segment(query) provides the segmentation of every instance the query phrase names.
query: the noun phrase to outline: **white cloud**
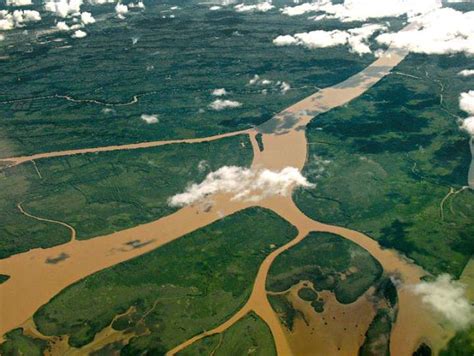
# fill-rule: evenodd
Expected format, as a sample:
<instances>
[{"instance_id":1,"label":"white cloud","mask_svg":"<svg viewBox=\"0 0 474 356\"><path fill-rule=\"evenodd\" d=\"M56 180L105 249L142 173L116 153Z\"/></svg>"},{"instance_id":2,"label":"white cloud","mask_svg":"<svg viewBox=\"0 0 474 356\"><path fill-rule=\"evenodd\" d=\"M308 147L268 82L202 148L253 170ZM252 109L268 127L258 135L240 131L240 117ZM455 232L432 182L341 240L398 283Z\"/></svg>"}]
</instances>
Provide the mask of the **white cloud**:
<instances>
[{"instance_id":1,"label":"white cloud","mask_svg":"<svg viewBox=\"0 0 474 356\"><path fill-rule=\"evenodd\" d=\"M461 71L457 74L460 76L466 77L471 76L473 76L474 74L474 69L466 69Z\"/></svg>"},{"instance_id":2,"label":"white cloud","mask_svg":"<svg viewBox=\"0 0 474 356\"><path fill-rule=\"evenodd\" d=\"M116 0L88 0L88 4L89 3L92 5L101 5L111 3L115 3Z\"/></svg>"},{"instance_id":3,"label":"white cloud","mask_svg":"<svg viewBox=\"0 0 474 356\"><path fill-rule=\"evenodd\" d=\"M69 31L70 29L70 27L65 23L67 22L62 21L58 21L56 25L56 28L61 31Z\"/></svg>"},{"instance_id":4,"label":"white cloud","mask_svg":"<svg viewBox=\"0 0 474 356\"><path fill-rule=\"evenodd\" d=\"M228 93L225 88L218 88L220 89L215 89L212 91L212 95L215 96L224 96L228 94Z\"/></svg>"},{"instance_id":5,"label":"white cloud","mask_svg":"<svg viewBox=\"0 0 474 356\"><path fill-rule=\"evenodd\" d=\"M406 30L394 33L387 33L379 35L376 39L379 43L408 50L415 53L436 54L446 54L459 53L474 54L474 11L464 13L450 8L441 8L409 20L416 23L419 27L410 30Z\"/></svg>"},{"instance_id":6,"label":"white cloud","mask_svg":"<svg viewBox=\"0 0 474 356\"><path fill-rule=\"evenodd\" d=\"M239 101L225 100L218 99L214 101L208 106L212 109L218 111L223 110L229 108L236 108L241 106L242 105Z\"/></svg>"},{"instance_id":7,"label":"white cloud","mask_svg":"<svg viewBox=\"0 0 474 356\"><path fill-rule=\"evenodd\" d=\"M135 8L144 9L145 7L144 3L141 1L140 1L135 4L136 3L132 3L128 4L129 9L130 8ZM171 9L173 9L172 7Z\"/></svg>"},{"instance_id":8,"label":"white cloud","mask_svg":"<svg viewBox=\"0 0 474 356\"><path fill-rule=\"evenodd\" d=\"M298 186L309 188L315 187L304 178L298 169L293 167L287 167L279 171L273 171L266 169L258 170L254 170L247 168L232 166L224 166L217 170L208 174L204 181L198 184L193 184L189 186L184 193L178 194L172 197L168 201L169 205L174 206L184 206L198 202L212 194L221 193L232 194L232 200L250 201L255 202L271 196L277 195L286 196L290 193L292 188Z\"/></svg>"},{"instance_id":9,"label":"white cloud","mask_svg":"<svg viewBox=\"0 0 474 356\"><path fill-rule=\"evenodd\" d=\"M378 31L386 30L385 26L377 24L368 24L361 27L350 29L346 31L340 30L324 31L326 30L319 30L303 33L297 33L293 36L289 35L278 36L272 41L276 46L299 45L309 48L324 48L342 45L348 45L351 51L360 55L368 53L371 53L368 41L371 36Z\"/></svg>"},{"instance_id":10,"label":"white cloud","mask_svg":"<svg viewBox=\"0 0 474 356\"><path fill-rule=\"evenodd\" d=\"M71 37L73 38L77 38L78 39L83 38L87 36L87 33L84 31L80 30L76 30L72 35Z\"/></svg>"},{"instance_id":11,"label":"white cloud","mask_svg":"<svg viewBox=\"0 0 474 356\"><path fill-rule=\"evenodd\" d=\"M81 22L85 25L91 24L96 22L96 21L90 12L82 12L81 15Z\"/></svg>"},{"instance_id":12,"label":"white cloud","mask_svg":"<svg viewBox=\"0 0 474 356\"><path fill-rule=\"evenodd\" d=\"M320 11L321 6L321 2L317 2L313 3L304 3L299 5L287 7L281 9L282 13L289 16L296 16L306 14L304 13L315 12Z\"/></svg>"},{"instance_id":13,"label":"white cloud","mask_svg":"<svg viewBox=\"0 0 474 356\"><path fill-rule=\"evenodd\" d=\"M5 36L2 34L0 34L0 41L1 41L5 40Z\"/></svg>"},{"instance_id":14,"label":"white cloud","mask_svg":"<svg viewBox=\"0 0 474 356\"><path fill-rule=\"evenodd\" d=\"M272 1L267 1L251 5L239 4L234 6L234 9L238 12L254 12L252 11L261 12L266 12L274 8L274 7L271 2Z\"/></svg>"},{"instance_id":15,"label":"white cloud","mask_svg":"<svg viewBox=\"0 0 474 356\"><path fill-rule=\"evenodd\" d=\"M70 15L80 14L80 8L84 2L81 0L46 0L44 6L46 11L54 12L56 15L64 18Z\"/></svg>"},{"instance_id":16,"label":"white cloud","mask_svg":"<svg viewBox=\"0 0 474 356\"><path fill-rule=\"evenodd\" d=\"M148 124L155 124L159 122L158 116L154 114L151 115L147 114L142 114L140 118Z\"/></svg>"},{"instance_id":17,"label":"white cloud","mask_svg":"<svg viewBox=\"0 0 474 356\"><path fill-rule=\"evenodd\" d=\"M262 85L264 86L269 85L273 83L273 81L266 79L261 78L260 76L256 74L252 79L250 79L248 84L251 85Z\"/></svg>"},{"instance_id":18,"label":"white cloud","mask_svg":"<svg viewBox=\"0 0 474 356\"><path fill-rule=\"evenodd\" d=\"M463 130L470 134L470 135L474 137L474 116L466 118L462 121L461 128Z\"/></svg>"},{"instance_id":19,"label":"white cloud","mask_svg":"<svg viewBox=\"0 0 474 356\"><path fill-rule=\"evenodd\" d=\"M6 5L9 6L26 6L31 5L33 4L31 0L6 0Z\"/></svg>"},{"instance_id":20,"label":"white cloud","mask_svg":"<svg viewBox=\"0 0 474 356\"><path fill-rule=\"evenodd\" d=\"M250 79L248 83L249 85L253 85L268 86L273 85L273 88L269 88L274 91L279 91L284 94L289 90L291 89L291 85L286 82L282 81L277 81L275 82L272 80L262 78L257 74L255 74L253 78ZM270 89L264 89L262 91L263 94L267 94Z\"/></svg>"},{"instance_id":21,"label":"white cloud","mask_svg":"<svg viewBox=\"0 0 474 356\"><path fill-rule=\"evenodd\" d=\"M469 92L462 93L460 94L459 103L461 110L462 110L471 115L474 115L474 90L470 90Z\"/></svg>"},{"instance_id":22,"label":"white cloud","mask_svg":"<svg viewBox=\"0 0 474 356\"><path fill-rule=\"evenodd\" d=\"M14 10L13 12L9 12L6 10L0 10L0 30L11 30L19 27L23 27L25 23L41 21L41 17L39 12L34 10Z\"/></svg>"},{"instance_id":23,"label":"white cloud","mask_svg":"<svg viewBox=\"0 0 474 356\"><path fill-rule=\"evenodd\" d=\"M282 9L283 13L290 16L300 15L311 12L321 12L325 15L320 17L335 18L345 22L356 21L364 21L371 19L389 17L397 17L402 15L406 15L410 17L417 15L426 13L436 8L442 7L441 0L386 0L382 1L364 0L346 0L341 4L334 4L329 0L318 0L312 3L306 3L291 7L286 7Z\"/></svg>"},{"instance_id":24,"label":"white cloud","mask_svg":"<svg viewBox=\"0 0 474 356\"><path fill-rule=\"evenodd\" d=\"M459 100L459 105L461 109L470 115L474 115L474 94L474 90L470 90L469 92L461 93ZM474 137L474 116L472 116L463 120L461 124L461 129L465 131Z\"/></svg>"},{"instance_id":25,"label":"white cloud","mask_svg":"<svg viewBox=\"0 0 474 356\"><path fill-rule=\"evenodd\" d=\"M273 43L278 46L282 46L293 45L298 44L298 39L290 35L280 35L273 40Z\"/></svg>"},{"instance_id":26,"label":"white cloud","mask_svg":"<svg viewBox=\"0 0 474 356\"><path fill-rule=\"evenodd\" d=\"M129 10L127 5L119 3L117 3L116 7L115 5L115 10L119 18L124 18L124 16Z\"/></svg>"},{"instance_id":27,"label":"white cloud","mask_svg":"<svg viewBox=\"0 0 474 356\"><path fill-rule=\"evenodd\" d=\"M424 303L443 316L457 328L465 328L474 322L474 308L469 302L465 296L465 286L460 282L452 280L448 274L442 274L431 282L421 282L411 287L414 293L421 296Z\"/></svg>"},{"instance_id":28,"label":"white cloud","mask_svg":"<svg viewBox=\"0 0 474 356\"><path fill-rule=\"evenodd\" d=\"M279 82L277 83L280 87L281 92L284 94L289 90L291 89L291 86L287 83L283 81L284 82Z\"/></svg>"},{"instance_id":29,"label":"white cloud","mask_svg":"<svg viewBox=\"0 0 474 356\"><path fill-rule=\"evenodd\" d=\"M212 5L209 9L210 11L214 11L219 10L223 7L215 5L213 7Z\"/></svg>"}]
</instances>

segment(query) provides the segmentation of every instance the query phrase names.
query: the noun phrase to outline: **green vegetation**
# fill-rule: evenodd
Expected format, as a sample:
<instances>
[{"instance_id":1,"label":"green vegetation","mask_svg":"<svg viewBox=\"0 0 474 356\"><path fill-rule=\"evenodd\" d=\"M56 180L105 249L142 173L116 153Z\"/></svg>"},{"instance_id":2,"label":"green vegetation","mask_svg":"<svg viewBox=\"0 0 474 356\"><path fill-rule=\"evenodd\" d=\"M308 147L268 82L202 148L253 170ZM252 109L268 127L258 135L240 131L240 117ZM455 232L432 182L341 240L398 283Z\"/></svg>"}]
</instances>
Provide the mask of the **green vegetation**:
<instances>
[{"instance_id":1,"label":"green vegetation","mask_svg":"<svg viewBox=\"0 0 474 356\"><path fill-rule=\"evenodd\" d=\"M432 351L430 347L424 343L423 342L413 354L413 356L430 356L432 355Z\"/></svg>"},{"instance_id":2,"label":"green vegetation","mask_svg":"<svg viewBox=\"0 0 474 356\"><path fill-rule=\"evenodd\" d=\"M459 190L466 185L469 165L471 161L468 136L458 128L457 114L466 117L458 109L458 94L472 88L474 79L457 76L458 72L469 65L470 59L463 56L432 56L410 55L394 72L351 103L315 118L309 127L307 134L309 145L308 163L303 172L309 180L317 183L319 189L298 191L295 196L296 204L309 216L323 222L345 226L366 233L386 247L394 248L404 253L426 269L435 274L446 272L458 277L474 250L474 192L468 189ZM452 188L454 192L441 204Z\"/></svg>"},{"instance_id":3,"label":"green vegetation","mask_svg":"<svg viewBox=\"0 0 474 356\"><path fill-rule=\"evenodd\" d=\"M258 147L260 152L263 152L264 150L263 135L261 133L257 133L255 137L256 141L257 141Z\"/></svg>"},{"instance_id":4,"label":"green vegetation","mask_svg":"<svg viewBox=\"0 0 474 356\"><path fill-rule=\"evenodd\" d=\"M254 355L265 356L276 355L276 350L271 333L267 325L254 313L251 313L226 330L223 334L215 335L203 339L193 344L179 354L183 356L202 355L231 356L250 355Z\"/></svg>"},{"instance_id":5,"label":"green vegetation","mask_svg":"<svg viewBox=\"0 0 474 356\"><path fill-rule=\"evenodd\" d=\"M318 313L322 313L324 310L324 300L321 298L318 299L311 302L311 306L313 307L314 311Z\"/></svg>"},{"instance_id":6,"label":"green vegetation","mask_svg":"<svg viewBox=\"0 0 474 356\"><path fill-rule=\"evenodd\" d=\"M1 284L7 281L10 277L11 276L7 275L0 274L0 284Z\"/></svg>"},{"instance_id":7,"label":"green vegetation","mask_svg":"<svg viewBox=\"0 0 474 356\"><path fill-rule=\"evenodd\" d=\"M368 252L352 242L335 235L327 233L318 233L312 232L302 242L278 256L270 269L267 281L267 290L277 292L285 291L300 281L311 281L317 291L328 290L335 293L336 299L341 303L352 303L365 292L368 288L376 283L382 275L382 267Z\"/></svg>"},{"instance_id":8,"label":"green vegetation","mask_svg":"<svg viewBox=\"0 0 474 356\"><path fill-rule=\"evenodd\" d=\"M386 309L379 309L376 315L370 325L366 333L364 343L359 351L359 356L390 356L390 334L392 326L392 321L388 312Z\"/></svg>"},{"instance_id":9,"label":"green vegetation","mask_svg":"<svg viewBox=\"0 0 474 356\"><path fill-rule=\"evenodd\" d=\"M440 352L440 356L451 356L470 355L474 355L474 327L470 327L472 328L466 330L460 331L450 340L446 348Z\"/></svg>"},{"instance_id":10,"label":"green vegetation","mask_svg":"<svg viewBox=\"0 0 474 356\"><path fill-rule=\"evenodd\" d=\"M302 32L325 28L351 28L354 24L341 24L333 20L313 22L303 17L282 16L277 9L264 13L239 13L231 9L211 11L199 1L173 1L167 3L148 1L146 11L131 11L125 22L113 20L113 4L93 7L85 3L81 11L91 11L98 21L87 28L88 36L78 41L71 38L68 32L43 33L38 41L36 30L55 27L55 18L45 15L41 23L29 25L29 33L25 35L22 28L11 32L0 44L2 52L2 68L0 102L0 157L8 157L48 151L175 138L198 137L252 127L265 121L284 108L322 87L334 84L359 71L374 59L371 55L359 56L342 47L315 51L298 46L278 47L271 42L279 34ZM241 102L241 107L228 110L216 111L209 108L209 104L217 98L210 93L217 88L225 88L230 93L227 98ZM255 74L272 81L270 85L248 85ZM140 119L141 114L157 114L159 123L149 125ZM68 95L77 100L91 99L110 104L106 106L101 103L69 101L53 95ZM286 81L293 88L283 94L277 81ZM130 105L112 105L130 102L136 94L139 101ZM53 96L45 99L7 102L11 100L35 98ZM181 8L176 11L169 11L173 4ZM162 18L173 13L176 18Z\"/></svg>"},{"instance_id":11,"label":"green vegetation","mask_svg":"<svg viewBox=\"0 0 474 356\"><path fill-rule=\"evenodd\" d=\"M299 310L295 309L291 302L285 295L276 295L268 294L268 299L273 309L278 315L281 321L286 328L291 331L293 330L294 322L295 318L300 315Z\"/></svg>"},{"instance_id":12,"label":"green vegetation","mask_svg":"<svg viewBox=\"0 0 474 356\"><path fill-rule=\"evenodd\" d=\"M391 279L387 277L388 278L383 278L378 285L376 290L376 294L380 298L382 298L387 301L389 307L392 308L396 308L396 307L398 303L398 297L397 290L394 284Z\"/></svg>"},{"instance_id":13,"label":"green vegetation","mask_svg":"<svg viewBox=\"0 0 474 356\"><path fill-rule=\"evenodd\" d=\"M23 334L23 329L19 328L11 331L7 333L4 337L5 341L0 345L0 354L6 356L20 356L24 355L31 356L42 356L47 347L47 342L43 340L37 339L27 336Z\"/></svg>"},{"instance_id":14,"label":"green vegetation","mask_svg":"<svg viewBox=\"0 0 474 356\"><path fill-rule=\"evenodd\" d=\"M390 340L393 323L395 322L398 309L397 307L398 297L396 288L392 281L389 277L383 277L376 286L375 294L372 299L377 308L377 312L366 332L364 342L359 351L359 356L390 356Z\"/></svg>"},{"instance_id":15,"label":"green vegetation","mask_svg":"<svg viewBox=\"0 0 474 356\"><path fill-rule=\"evenodd\" d=\"M17 204L21 203L26 212L36 216L66 222L76 229L78 239L85 239L114 232L152 221L174 212L176 208L168 206L167 199L173 195L182 192L190 181L199 182L210 172L224 165L249 166L252 159L252 148L247 134L206 143L169 145L153 148L105 152L39 160L35 163L41 178L37 173L33 164L27 163L0 171L0 218L2 222L0 229L0 258L38 247L48 247L66 242L70 239L70 231L61 225L39 221L24 215L17 209Z\"/></svg>"},{"instance_id":16,"label":"green vegetation","mask_svg":"<svg viewBox=\"0 0 474 356\"><path fill-rule=\"evenodd\" d=\"M305 287L298 290L298 296L302 299L306 301L313 301L317 299L318 298L318 294L312 289L307 287Z\"/></svg>"},{"instance_id":17,"label":"green vegetation","mask_svg":"<svg viewBox=\"0 0 474 356\"><path fill-rule=\"evenodd\" d=\"M215 327L225 321L243 305L250 295L254 279L261 262L272 250L272 244L278 247L291 240L297 233L295 228L270 211L259 208L253 208L242 211L187 235L154 251L92 275L66 289L37 311L33 318L39 331L46 335L68 335L70 346L80 347L92 341L96 333L112 323L113 319L119 316L111 327L135 334L128 345L123 348L122 353L136 355L146 351L158 355L197 334Z\"/></svg>"}]
</instances>

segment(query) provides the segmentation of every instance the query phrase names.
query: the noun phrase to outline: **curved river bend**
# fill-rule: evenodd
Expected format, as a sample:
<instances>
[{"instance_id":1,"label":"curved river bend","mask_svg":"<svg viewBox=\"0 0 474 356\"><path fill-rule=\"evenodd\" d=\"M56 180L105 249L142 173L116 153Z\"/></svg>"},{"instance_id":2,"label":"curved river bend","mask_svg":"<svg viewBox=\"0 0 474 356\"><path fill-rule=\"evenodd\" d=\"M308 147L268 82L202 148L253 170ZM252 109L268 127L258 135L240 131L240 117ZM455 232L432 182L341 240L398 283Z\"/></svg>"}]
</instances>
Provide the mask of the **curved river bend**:
<instances>
[{"instance_id":1,"label":"curved river bend","mask_svg":"<svg viewBox=\"0 0 474 356\"><path fill-rule=\"evenodd\" d=\"M283 356L293 354L281 326L266 297L265 280L272 262L280 253L301 241L311 231L325 231L334 233L353 241L371 253L381 263L386 273L397 273L405 283L417 283L424 272L418 267L402 258L394 251L381 249L377 242L360 233L339 227L322 224L309 219L295 205L290 197L275 197L252 203L232 200L229 195L220 194L210 197L212 208L209 212L205 203L183 208L175 213L153 222L111 234L84 241L74 240L62 245L46 249L35 249L0 260L0 273L12 277L0 286L0 335L26 322L38 308L66 287L93 273L153 250L186 234L250 206L259 206L273 210L296 227L300 233L294 240L270 254L262 264L256 278L252 294L246 305L225 323L214 330L189 340L170 352L171 354L205 335L223 331L253 309L269 326L274 337L278 353ZM14 157L7 160L12 165L44 158L86 153L126 149L136 149L180 142L200 142L243 133L249 134L252 142L254 154L252 169L266 168L278 171L289 166L302 169L306 161L307 147L305 127L317 115L349 102L363 93L392 70L407 54L390 48L386 53L362 71L343 82L320 91L289 107L264 124L254 130L249 130L201 139L152 142L140 144L46 153L27 157ZM405 288L400 288L399 293L399 308L397 321L392 331L391 350L393 355L410 355L422 340L429 343L435 352L441 348L451 334L440 326L428 310L424 310L420 300ZM138 235L145 244L137 249L127 247L129 242L135 240ZM260 152L255 139L257 132L262 134L264 151ZM58 264L49 264L44 261L59 256L69 256Z\"/></svg>"}]
</instances>

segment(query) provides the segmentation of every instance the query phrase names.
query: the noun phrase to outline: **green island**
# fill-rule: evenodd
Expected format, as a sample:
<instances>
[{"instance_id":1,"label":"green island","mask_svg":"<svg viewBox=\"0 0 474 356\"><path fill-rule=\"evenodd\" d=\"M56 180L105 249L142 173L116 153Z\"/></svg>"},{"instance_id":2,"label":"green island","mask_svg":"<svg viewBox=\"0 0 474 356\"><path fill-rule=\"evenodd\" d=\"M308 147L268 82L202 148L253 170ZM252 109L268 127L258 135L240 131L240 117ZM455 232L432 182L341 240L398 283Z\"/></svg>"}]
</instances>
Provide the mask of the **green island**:
<instances>
[{"instance_id":1,"label":"green island","mask_svg":"<svg viewBox=\"0 0 474 356\"><path fill-rule=\"evenodd\" d=\"M333 234L312 232L300 243L278 256L270 269L266 285L270 303L282 322L289 331L293 330L294 320L300 316L301 312L295 308L284 292L301 281L307 281L312 283L317 291L331 291L339 303L348 304L355 301L372 286L377 286L381 283L383 270L381 266L368 252L352 242ZM320 313L324 311L324 302L315 291L307 287L303 287L298 290L298 296L302 299L310 302L315 312Z\"/></svg>"},{"instance_id":2,"label":"green island","mask_svg":"<svg viewBox=\"0 0 474 356\"><path fill-rule=\"evenodd\" d=\"M159 249L90 276L67 288L36 312L33 319L39 331L48 336L69 336L69 345L78 348L91 342L97 333L109 325L116 330L126 331L135 335L127 345L121 345L123 354L138 354L148 349L160 354L193 336L218 325L226 320L240 308L249 297L258 268L265 257L275 248L281 246L296 236L296 229L272 212L259 208L250 208L232 215L183 237ZM2 347L14 347L13 343L24 338L11 336Z\"/></svg>"},{"instance_id":3,"label":"green island","mask_svg":"<svg viewBox=\"0 0 474 356\"><path fill-rule=\"evenodd\" d=\"M245 355L272 356L276 356L276 351L271 333L267 325L254 313L250 313L231 327L221 334L215 335L202 339L191 345L181 352L176 355L180 356L209 355L223 356L236 355Z\"/></svg>"},{"instance_id":4,"label":"green island","mask_svg":"<svg viewBox=\"0 0 474 356\"><path fill-rule=\"evenodd\" d=\"M224 165L249 166L253 156L251 144L247 135L241 135L210 142L191 144L184 143L144 149L104 152L39 160L34 163L26 163L0 172L0 183L5 189L0 189L0 215L2 222L0 229L0 258L39 247L45 248L67 242L71 236L71 232L65 227L51 222L39 221L22 213L16 205L20 203L26 212L35 216L65 222L76 230L78 239L86 239L111 233L155 220L174 212L177 208L168 206L168 198L183 191L189 182L201 182L208 173L217 169Z\"/></svg>"},{"instance_id":5,"label":"green island","mask_svg":"<svg viewBox=\"0 0 474 356\"><path fill-rule=\"evenodd\" d=\"M311 232L302 242L279 255L270 269L266 285L269 292L284 292L300 281L311 281L317 291L327 290L333 292L340 303L348 304L353 302L380 279L383 271L381 266L368 252L352 242L333 234Z\"/></svg>"},{"instance_id":6,"label":"green island","mask_svg":"<svg viewBox=\"0 0 474 356\"><path fill-rule=\"evenodd\" d=\"M456 76L458 71L468 65L469 61L465 56L435 56L409 55L391 74L352 102L315 118L308 128L308 161L304 171L306 177L317 184L317 189L297 191L295 201L305 214L322 222L344 226L366 233L385 247L395 248L435 275L446 271L457 278L474 252L474 219L473 190L465 189L471 156L468 136L458 128L458 93L468 90L474 81Z\"/></svg>"}]
</instances>

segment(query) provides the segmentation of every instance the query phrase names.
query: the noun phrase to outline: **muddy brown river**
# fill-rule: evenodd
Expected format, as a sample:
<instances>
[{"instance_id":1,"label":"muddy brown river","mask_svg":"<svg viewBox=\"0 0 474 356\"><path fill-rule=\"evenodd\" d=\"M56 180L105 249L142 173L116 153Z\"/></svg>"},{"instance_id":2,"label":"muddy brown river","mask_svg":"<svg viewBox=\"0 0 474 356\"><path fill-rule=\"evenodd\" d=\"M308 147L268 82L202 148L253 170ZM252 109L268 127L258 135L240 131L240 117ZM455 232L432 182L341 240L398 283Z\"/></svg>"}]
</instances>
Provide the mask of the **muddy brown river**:
<instances>
[{"instance_id":1,"label":"muddy brown river","mask_svg":"<svg viewBox=\"0 0 474 356\"><path fill-rule=\"evenodd\" d=\"M218 194L208 198L212 203L212 208L207 210L208 202L185 207L175 213L155 221L111 234L82 241L73 239L68 243L46 249L35 249L0 260L0 273L12 277L0 286L0 335L29 321L37 309L66 287L93 273L153 250L182 236L240 210L253 206L259 206L271 209L296 227L299 232L295 239L272 252L263 262L256 277L251 295L245 306L223 324L212 330L188 340L168 353L172 355L202 337L224 331L249 312L253 311L267 323L273 335L278 355L291 355L295 353L290 344L287 333L268 302L265 282L271 264L279 254L303 240L310 231L323 231L337 234L354 242L372 254L381 263L386 273L396 273L406 285L418 282L424 271L392 250L382 249L376 241L361 233L344 228L319 223L305 216L295 205L291 196L279 196L266 198L256 203L231 200L231 195ZM239 134L250 134L254 154L252 169L265 169L280 170L289 166L302 169L306 161L307 149L305 126L318 114L349 102L360 95L386 75L405 57L406 53L391 49L364 70L339 84L319 91L283 111L256 129L237 132L200 139L151 142L138 144L46 153L25 157L15 157L7 159L10 165L51 157L126 149L137 149L181 142L201 142ZM421 341L428 343L436 353L453 333L442 328L433 315L406 286L399 290L399 309L397 321L393 329L391 341L391 351L393 355L411 355ZM255 140L255 133L262 133L264 150L260 153ZM356 355L358 345L352 341L343 348ZM143 243L141 248L133 248L128 244L138 238ZM63 256L58 263L52 264L45 261Z\"/></svg>"}]
</instances>

